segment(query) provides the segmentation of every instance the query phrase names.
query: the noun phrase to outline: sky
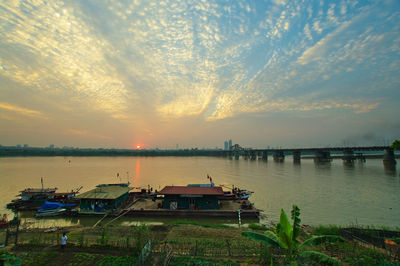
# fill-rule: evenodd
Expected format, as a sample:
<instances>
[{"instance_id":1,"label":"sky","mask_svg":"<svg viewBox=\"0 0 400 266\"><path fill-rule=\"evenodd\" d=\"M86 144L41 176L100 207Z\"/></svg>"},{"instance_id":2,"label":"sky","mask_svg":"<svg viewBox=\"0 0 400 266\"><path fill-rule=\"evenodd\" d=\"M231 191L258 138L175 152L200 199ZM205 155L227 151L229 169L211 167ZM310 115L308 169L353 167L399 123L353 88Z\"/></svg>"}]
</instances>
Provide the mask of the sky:
<instances>
[{"instance_id":1,"label":"sky","mask_svg":"<svg viewBox=\"0 0 400 266\"><path fill-rule=\"evenodd\" d=\"M100 148L135 148L138 144L145 148L199 148L223 147L224 141L230 139L244 147L316 147L360 145L387 145L400 136L400 0L379 1L355 0L323 1L254 0L242 1L168 0L149 1L139 0L25 1L7 0L0 3L0 145L28 144L32 146L66 146Z\"/></svg>"}]
</instances>

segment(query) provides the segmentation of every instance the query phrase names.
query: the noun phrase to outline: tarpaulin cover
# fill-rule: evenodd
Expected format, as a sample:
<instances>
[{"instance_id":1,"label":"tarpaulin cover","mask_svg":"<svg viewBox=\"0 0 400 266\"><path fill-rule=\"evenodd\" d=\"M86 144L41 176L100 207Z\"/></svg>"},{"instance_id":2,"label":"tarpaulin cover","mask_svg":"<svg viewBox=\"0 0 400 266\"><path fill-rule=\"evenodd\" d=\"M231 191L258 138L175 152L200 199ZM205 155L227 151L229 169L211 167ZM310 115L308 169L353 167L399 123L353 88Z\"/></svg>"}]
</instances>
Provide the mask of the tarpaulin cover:
<instances>
[{"instance_id":1,"label":"tarpaulin cover","mask_svg":"<svg viewBox=\"0 0 400 266\"><path fill-rule=\"evenodd\" d=\"M42 206L41 206L39 210L44 210L53 209L69 207L73 207L76 205L74 204L65 204L57 202L55 202L45 201Z\"/></svg>"}]
</instances>

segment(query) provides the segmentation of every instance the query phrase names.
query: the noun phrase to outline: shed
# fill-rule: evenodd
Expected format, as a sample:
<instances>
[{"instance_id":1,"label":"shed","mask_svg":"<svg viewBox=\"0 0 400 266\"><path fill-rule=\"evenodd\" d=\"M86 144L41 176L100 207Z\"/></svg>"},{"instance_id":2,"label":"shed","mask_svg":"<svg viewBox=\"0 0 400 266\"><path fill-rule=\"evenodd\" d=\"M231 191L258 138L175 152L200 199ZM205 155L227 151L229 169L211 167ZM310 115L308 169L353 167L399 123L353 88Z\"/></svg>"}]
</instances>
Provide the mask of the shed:
<instances>
[{"instance_id":1,"label":"shed","mask_svg":"<svg viewBox=\"0 0 400 266\"><path fill-rule=\"evenodd\" d=\"M114 210L121 206L124 201L128 199L130 189L127 184L100 184L96 188L76 196L76 198L80 200L80 209L84 211L88 211L105 212Z\"/></svg>"},{"instance_id":2,"label":"shed","mask_svg":"<svg viewBox=\"0 0 400 266\"><path fill-rule=\"evenodd\" d=\"M165 209L185 209L200 210L215 209L219 209L218 198L219 196L223 196L224 194L222 187L199 187L177 186L167 186L157 193L160 195L164 195L164 200L162 206Z\"/></svg>"}]
</instances>

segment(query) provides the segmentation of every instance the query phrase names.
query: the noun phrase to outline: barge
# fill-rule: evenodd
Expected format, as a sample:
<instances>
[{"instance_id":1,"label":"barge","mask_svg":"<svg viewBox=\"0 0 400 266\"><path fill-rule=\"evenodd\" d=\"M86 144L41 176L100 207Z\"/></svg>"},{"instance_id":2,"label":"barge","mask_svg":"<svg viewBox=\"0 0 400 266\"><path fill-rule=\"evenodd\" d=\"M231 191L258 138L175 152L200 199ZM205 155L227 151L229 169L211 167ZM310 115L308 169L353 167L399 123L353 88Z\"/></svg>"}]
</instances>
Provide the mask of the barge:
<instances>
[{"instance_id":1,"label":"barge","mask_svg":"<svg viewBox=\"0 0 400 266\"><path fill-rule=\"evenodd\" d=\"M77 196L81 201L79 209L70 213L71 214L81 216L97 216L106 215L110 217L128 216L133 217L210 217L228 218L237 217L240 211L241 217L252 218L259 218L260 210L256 209L247 197L243 198L230 192L226 193L219 186L166 186L161 191L153 193L150 189L137 192L130 192L131 188L126 185L120 184L104 184L98 186L94 189Z\"/></svg>"}]
</instances>

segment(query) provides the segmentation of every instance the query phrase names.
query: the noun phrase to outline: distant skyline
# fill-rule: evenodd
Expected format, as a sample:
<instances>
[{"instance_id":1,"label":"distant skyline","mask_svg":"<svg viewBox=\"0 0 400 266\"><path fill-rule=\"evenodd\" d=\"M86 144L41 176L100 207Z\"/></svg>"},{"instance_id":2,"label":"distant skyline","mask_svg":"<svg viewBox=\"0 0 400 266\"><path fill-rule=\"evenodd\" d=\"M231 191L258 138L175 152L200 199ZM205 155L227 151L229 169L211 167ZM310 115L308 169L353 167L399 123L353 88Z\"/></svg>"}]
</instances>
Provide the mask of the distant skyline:
<instances>
[{"instance_id":1,"label":"distant skyline","mask_svg":"<svg viewBox=\"0 0 400 266\"><path fill-rule=\"evenodd\" d=\"M347 0L329 1L188 1L184 0L164 1L122 1L118 0L98 1L15 1L0 2L0 145L30 144L28 146L69 146L85 148L171 148L208 148L223 147L225 140L230 139L244 147L310 147L354 145L389 145L395 139L400 139L400 0L376 1Z\"/></svg>"}]
</instances>

